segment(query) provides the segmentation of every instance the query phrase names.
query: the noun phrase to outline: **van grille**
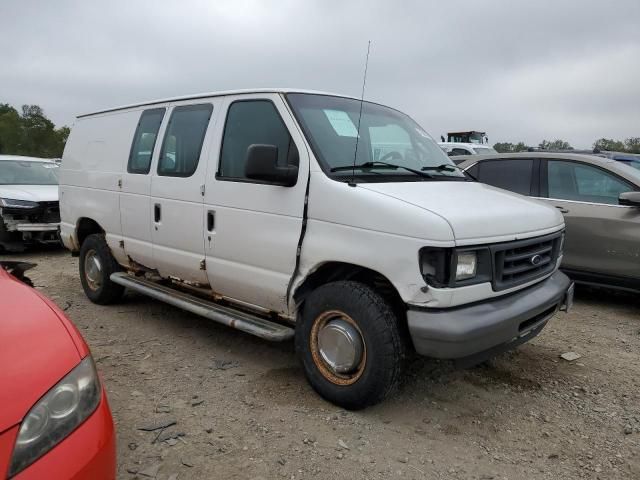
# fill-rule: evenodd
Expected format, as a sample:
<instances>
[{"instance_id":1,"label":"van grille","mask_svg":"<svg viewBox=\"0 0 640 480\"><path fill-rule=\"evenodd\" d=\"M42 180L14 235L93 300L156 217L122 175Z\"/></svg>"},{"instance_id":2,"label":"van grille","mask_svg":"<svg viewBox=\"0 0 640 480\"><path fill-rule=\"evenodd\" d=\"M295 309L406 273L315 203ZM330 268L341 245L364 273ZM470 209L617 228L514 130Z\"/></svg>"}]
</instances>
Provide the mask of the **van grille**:
<instances>
[{"instance_id":1,"label":"van grille","mask_svg":"<svg viewBox=\"0 0 640 480\"><path fill-rule=\"evenodd\" d=\"M491 247L494 261L494 271L493 290L498 291L518 286L546 275L554 270L560 253L562 232L558 232L547 236L499 244Z\"/></svg>"}]
</instances>

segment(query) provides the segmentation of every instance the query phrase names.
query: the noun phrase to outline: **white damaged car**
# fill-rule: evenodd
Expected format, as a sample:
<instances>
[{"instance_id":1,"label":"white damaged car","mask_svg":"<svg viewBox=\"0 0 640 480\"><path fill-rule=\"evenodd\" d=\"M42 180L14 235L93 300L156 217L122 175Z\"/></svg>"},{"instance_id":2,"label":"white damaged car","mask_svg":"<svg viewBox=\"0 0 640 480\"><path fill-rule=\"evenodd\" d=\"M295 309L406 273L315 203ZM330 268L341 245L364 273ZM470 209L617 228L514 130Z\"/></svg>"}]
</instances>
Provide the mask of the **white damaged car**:
<instances>
[{"instance_id":1,"label":"white damaged car","mask_svg":"<svg viewBox=\"0 0 640 480\"><path fill-rule=\"evenodd\" d=\"M0 250L15 252L23 251L28 245L37 243L58 244L60 216L58 194L58 165L53 161L41 158L7 155L0 155Z\"/></svg>"}]
</instances>

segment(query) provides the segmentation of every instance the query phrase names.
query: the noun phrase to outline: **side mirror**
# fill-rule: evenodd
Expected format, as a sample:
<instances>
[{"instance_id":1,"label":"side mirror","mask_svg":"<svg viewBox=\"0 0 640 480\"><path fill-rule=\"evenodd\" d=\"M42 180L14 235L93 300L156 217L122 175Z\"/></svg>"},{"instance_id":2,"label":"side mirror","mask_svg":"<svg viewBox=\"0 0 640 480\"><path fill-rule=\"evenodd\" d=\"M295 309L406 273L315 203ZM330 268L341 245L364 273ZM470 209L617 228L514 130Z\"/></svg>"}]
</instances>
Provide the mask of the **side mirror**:
<instances>
[{"instance_id":1,"label":"side mirror","mask_svg":"<svg viewBox=\"0 0 640 480\"><path fill-rule=\"evenodd\" d=\"M640 191L632 191L630 192L624 192L619 195L619 204L622 205L629 206L640 207Z\"/></svg>"},{"instance_id":2,"label":"side mirror","mask_svg":"<svg viewBox=\"0 0 640 480\"><path fill-rule=\"evenodd\" d=\"M293 165L283 166L277 165L278 155L278 149L275 145L251 144L247 150L247 157L245 167L245 176L250 179L263 181L282 186L289 187L293 186L297 183L298 167Z\"/></svg>"}]
</instances>

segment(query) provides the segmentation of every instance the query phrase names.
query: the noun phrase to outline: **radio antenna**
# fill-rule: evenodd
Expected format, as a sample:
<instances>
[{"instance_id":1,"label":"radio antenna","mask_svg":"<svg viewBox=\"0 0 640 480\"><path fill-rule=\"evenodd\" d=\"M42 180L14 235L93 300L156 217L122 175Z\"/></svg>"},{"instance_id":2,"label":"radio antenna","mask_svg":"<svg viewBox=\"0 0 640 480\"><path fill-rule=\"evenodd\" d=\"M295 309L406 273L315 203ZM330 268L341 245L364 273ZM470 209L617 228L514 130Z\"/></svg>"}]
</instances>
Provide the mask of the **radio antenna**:
<instances>
[{"instance_id":1,"label":"radio antenna","mask_svg":"<svg viewBox=\"0 0 640 480\"><path fill-rule=\"evenodd\" d=\"M350 186L355 186L354 180L355 174L355 167L357 159L358 146L360 134L360 129L362 114L363 104L366 82L371 41L369 39L367 50L364 73L363 80L360 103L359 115L358 120L356 141L354 155L351 181L349 183Z\"/></svg>"}]
</instances>

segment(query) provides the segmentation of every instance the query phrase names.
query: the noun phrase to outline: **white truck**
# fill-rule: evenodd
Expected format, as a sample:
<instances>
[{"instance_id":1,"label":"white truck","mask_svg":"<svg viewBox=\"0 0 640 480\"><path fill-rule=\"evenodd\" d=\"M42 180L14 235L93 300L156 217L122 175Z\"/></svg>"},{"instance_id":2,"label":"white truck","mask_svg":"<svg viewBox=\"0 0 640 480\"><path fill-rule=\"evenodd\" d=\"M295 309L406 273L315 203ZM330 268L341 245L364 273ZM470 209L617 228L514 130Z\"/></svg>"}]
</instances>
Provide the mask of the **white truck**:
<instances>
[{"instance_id":1,"label":"white truck","mask_svg":"<svg viewBox=\"0 0 640 480\"><path fill-rule=\"evenodd\" d=\"M484 144L453 142L438 142L438 144L449 156L472 155L486 154L499 153L494 148L488 145Z\"/></svg>"},{"instance_id":2,"label":"white truck","mask_svg":"<svg viewBox=\"0 0 640 480\"><path fill-rule=\"evenodd\" d=\"M80 279L87 297L99 304L115 303L127 288L265 339L279 341L293 338L309 382L322 397L352 410L381 401L397 385L405 358L410 353L474 363L535 337L558 310L571 305L572 284L557 268L561 263L564 223L560 212L521 196L472 181L457 169L429 135L405 114L388 107L343 96L282 89L268 89L195 95L144 103L78 116L66 146L60 174L61 235L66 247L79 256Z\"/></svg>"}]
</instances>

